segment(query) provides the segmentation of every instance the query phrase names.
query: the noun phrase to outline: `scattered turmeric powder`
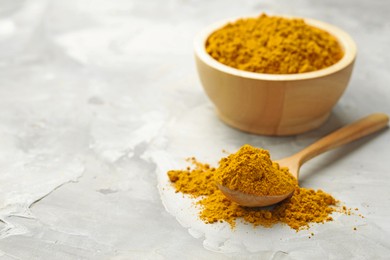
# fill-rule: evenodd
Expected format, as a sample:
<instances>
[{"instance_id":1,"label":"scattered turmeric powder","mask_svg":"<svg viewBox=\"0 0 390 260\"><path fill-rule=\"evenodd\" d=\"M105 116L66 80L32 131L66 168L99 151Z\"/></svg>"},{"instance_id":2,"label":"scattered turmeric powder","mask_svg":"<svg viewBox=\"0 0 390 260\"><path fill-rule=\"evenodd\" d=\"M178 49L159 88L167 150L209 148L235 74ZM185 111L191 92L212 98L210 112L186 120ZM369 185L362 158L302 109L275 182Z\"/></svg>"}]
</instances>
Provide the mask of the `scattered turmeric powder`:
<instances>
[{"instance_id":1,"label":"scattered turmeric powder","mask_svg":"<svg viewBox=\"0 0 390 260\"><path fill-rule=\"evenodd\" d=\"M284 223L297 231L301 229L308 228L310 223L322 223L333 219L329 216L334 210L333 206L337 203L332 196L321 191L315 191L311 189L299 188L297 187L294 194L291 198L284 201L272 208L253 208L243 207L227 199L221 191L217 190L212 194L204 198L198 202L202 207L200 214L200 218L207 223L212 223L224 221L230 224L233 229L235 227L237 219L241 218L246 222L258 226L270 227L277 223Z\"/></svg>"},{"instance_id":2,"label":"scattered turmeric powder","mask_svg":"<svg viewBox=\"0 0 390 260\"><path fill-rule=\"evenodd\" d=\"M220 179L219 171L224 172L228 166L235 163L239 166L246 167L245 163L239 163L233 160L240 154L246 157L248 151L261 154L251 158L254 164L269 165L268 169L275 170L274 164L270 164L269 153L264 150L245 145L234 155L230 155L230 157L221 159L218 169L209 166L211 165L198 162L194 157L190 159L194 167L193 169L179 170L172 170L168 172L168 176L177 192L181 192L201 199L196 203L200 208L199 216L205 223L228 222L233 229L236 225L237 220L241 220L254 226L272 227L275 223L283 223L298 231L302 229L309 228L309 223L322 223L333 220L331 214L338 209L336 207L337 202L332 196L320 190L316 190L299 187L295 184L295 191L292 197L285 200L273 207L261 208L250 208L241 206L227 199L217 187L216 182ZM263 163L264 159L268 163Z\"/></svg>"},{"instance_id":3,"label":"scattered turmeric powder","mask_svg":"<svg viewBox=\"0 0 390 260\"><path fill-rule=\"evenodd\" d=\"M192 171L189 167L188 169L179 171L175 170L168 171L169 180L174 183L176 190L186 194L190 194L194 197L205 195L210 195L214 193L218 189L216 185L214 180L215 168L210 167L209 164L204 164L197 162L195 158L191 158L187 160L192 162L191 163L196 166Z\"/></svg>"},{"instance_id":4,"label":"scattered turmeric powder","mask_svg":"<svg viewBox=\"0 0 390 260\"><path fill-rule=\"evenodd\" d=\"M263 14L256 18L240 19L227 25L211 34L206 42L206 51L216 60L228 66L247 71L260 73L279 74L288 74L309 72L322 69L331 66L340 60L344 54L342 49L337 39L325 31L309 25L302 19L291 19Z\"/></svg>"}]
</instances>

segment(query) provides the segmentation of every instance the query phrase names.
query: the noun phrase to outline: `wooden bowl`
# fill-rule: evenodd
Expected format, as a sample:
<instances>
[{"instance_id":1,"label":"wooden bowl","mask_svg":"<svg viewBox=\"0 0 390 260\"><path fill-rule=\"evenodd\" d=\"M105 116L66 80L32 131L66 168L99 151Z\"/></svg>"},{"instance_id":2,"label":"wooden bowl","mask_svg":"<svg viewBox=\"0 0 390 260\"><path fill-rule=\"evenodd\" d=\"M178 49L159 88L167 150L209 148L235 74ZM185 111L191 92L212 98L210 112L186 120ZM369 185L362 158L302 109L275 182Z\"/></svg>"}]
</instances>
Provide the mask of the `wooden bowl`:
<instances>
[{"instance_id":1,"label":"wooden bowl","mask_svg":"<svg viewBox=\"0 0 390 260\"><path fill-rule=\"evenodd\" d=\"M226 124L247 132L264 135L292 135L302 133L316 128L326 121L332 109L340 98L348 85L356 55L357 49L353 40L347 33L336 27L320 21L304 18L306 23L315 27L325 30L337 38L344 51L344 56L339 62L327 68L311 72L296 74L266 74L243 71L224 65L213 58L205 51L205 44L210 34L226 24L235 20L222 21L211 26L202 31L195 39L195 56L198 73L204 89L209 97L216 107L218 115Z\"/></svg>"}]
</instances>

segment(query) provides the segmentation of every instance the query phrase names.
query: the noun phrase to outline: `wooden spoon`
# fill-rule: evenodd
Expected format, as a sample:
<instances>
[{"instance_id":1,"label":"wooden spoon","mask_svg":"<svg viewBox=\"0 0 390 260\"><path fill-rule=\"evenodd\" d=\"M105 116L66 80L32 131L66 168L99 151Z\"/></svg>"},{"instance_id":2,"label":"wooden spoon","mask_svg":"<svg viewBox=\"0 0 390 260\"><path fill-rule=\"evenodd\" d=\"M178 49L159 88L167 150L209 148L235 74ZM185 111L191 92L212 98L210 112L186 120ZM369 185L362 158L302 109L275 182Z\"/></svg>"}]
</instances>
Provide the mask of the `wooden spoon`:
<instances>
[{"instance_id":1,"label":"wooden spoon","mask_svg":"<svg viewBox=\"0 0 390 260\"><path fill-rule=\"evenodd\" d=\"M289 168L289 172L298 180L299 170L302 165L309 160L327 151L340 146L361 138L385 128L388 124L389 118L386 114L380 113L375 113L343 127L326 136L295 154L289 157L276 161L280 166ZM226 197L235 202L243 206L252 207L256 207L269 206L277 203L293 195L294 190L286 194L275 196L258 196L244 193L240 191L232 190L222 185L218 184L219 189L223 192Z\"/></svg>"}]
</instances>

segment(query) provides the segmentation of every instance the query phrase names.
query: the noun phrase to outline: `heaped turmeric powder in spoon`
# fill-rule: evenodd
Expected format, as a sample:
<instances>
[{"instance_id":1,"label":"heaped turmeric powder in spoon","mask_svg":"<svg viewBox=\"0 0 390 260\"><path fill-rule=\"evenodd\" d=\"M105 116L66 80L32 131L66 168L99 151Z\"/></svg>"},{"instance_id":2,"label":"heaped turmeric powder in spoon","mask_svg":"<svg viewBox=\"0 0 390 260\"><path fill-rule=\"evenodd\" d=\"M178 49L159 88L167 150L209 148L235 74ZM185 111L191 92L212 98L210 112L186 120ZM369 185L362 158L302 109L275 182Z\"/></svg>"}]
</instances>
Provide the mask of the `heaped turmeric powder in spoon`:
<instances>
[{"instance_id":1,"label":"heaped turmeric powder in spoon","mask_svg":"<svg viewBox=\"0 0 390 260\"><path fill-rule=\"evenodd\" d=\"M245 144L238 152L227 157L221 160L220 166L217 170L218 175L217 180L219 188L226 197L242 206L253 207L259 207L273 205L291 196L298 184L299 169L302 164L316 156L334 148L353 141L382 129L387 126L389 119L387 115L380 113L376 113L362 119L335 131L292 156L273 162L271 160L268 151L250 146Z\"/></svg>"},{"instance_id":2,"label":"heaped turmeric powder in spoon","mask_svg":"<svg viewBox=\"0 0 390 260\"><path fill-rule=\"evenodd\" d=\"M243 145L237 152L226 157L220 160L217 172L217 184L220 190L231 200L243 206L259 206L259 198L262 206L266 206L274 204L284 199L289 195L291 195L298 184L297 179L289 172L287 168L280 168L278 164L271 161L270 155L268 151L260 148L256 148L249 145Z\"/></svg>"}]
</instances>

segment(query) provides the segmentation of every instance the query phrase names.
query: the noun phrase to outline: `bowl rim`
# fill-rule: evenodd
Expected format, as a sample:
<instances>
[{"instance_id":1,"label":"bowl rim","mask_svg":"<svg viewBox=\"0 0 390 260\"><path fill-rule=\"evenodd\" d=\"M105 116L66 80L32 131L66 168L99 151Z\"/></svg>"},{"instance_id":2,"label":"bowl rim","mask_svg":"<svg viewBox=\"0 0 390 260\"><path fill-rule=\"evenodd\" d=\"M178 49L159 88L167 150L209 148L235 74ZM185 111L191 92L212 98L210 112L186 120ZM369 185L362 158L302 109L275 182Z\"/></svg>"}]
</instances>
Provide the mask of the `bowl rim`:
<instances>
[{"instance_id":1,"label":"bowl rim","mask_svg":"<svg viewBox=\"0 0 390 260\"><path fill-rule=\"evenodd\" d=\"M269 15L274 16L295 19L303 19L307 24L323 30L329 33L337 39L344 51L344 56L336 63L328 67L318 70L309 72L292 74L271 74L252 72L237 69L224 64L216 60L206 52L205 44L209 36L214 32L230 22L234 22L240 19L251 18L255 18L259 16L248 16L225 19L214 23L208 26L202 30L195 36L194 45L195 54L199 57L198 58L211 67L222 72L245 78L261 80L277 81L294 80L303 80L327 76L343 69L349 65L355 60L357 52L356 44L350 35L343 30L335 26L325 22L310 18L276 14L278 15Z\"/></svg>"}]
</instances>

